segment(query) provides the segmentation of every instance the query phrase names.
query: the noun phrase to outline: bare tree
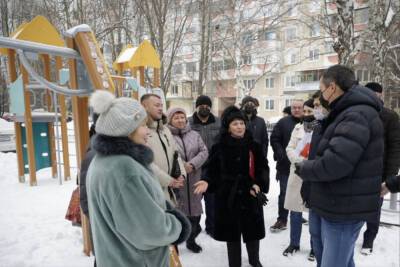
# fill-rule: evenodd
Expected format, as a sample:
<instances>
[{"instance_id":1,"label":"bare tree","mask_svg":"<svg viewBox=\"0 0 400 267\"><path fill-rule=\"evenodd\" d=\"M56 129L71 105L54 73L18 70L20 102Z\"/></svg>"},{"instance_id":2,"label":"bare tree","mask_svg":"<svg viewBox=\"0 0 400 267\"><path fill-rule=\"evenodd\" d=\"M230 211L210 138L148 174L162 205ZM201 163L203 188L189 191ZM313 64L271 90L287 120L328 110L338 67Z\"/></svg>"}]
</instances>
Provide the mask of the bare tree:
<instances>
[{"instance_id":1,"label":"bare tree","mask_svg":"<svg viewBox=\"0 0 400 267\"><path fill-rule=\"evenodd\" d=\"M191 22L188 15L188 11L191 7L191 2L185 5L181 5L184 1L176 0L151 0L147 1L135 0L135 2L141 12L144 16L146 23L147 30L150 36L151 41L158 52L161 61L160 76L161 88L166 92L170 86L171 78L171 70L182 42L185 27Z\"/></svg>"}]
</instances>

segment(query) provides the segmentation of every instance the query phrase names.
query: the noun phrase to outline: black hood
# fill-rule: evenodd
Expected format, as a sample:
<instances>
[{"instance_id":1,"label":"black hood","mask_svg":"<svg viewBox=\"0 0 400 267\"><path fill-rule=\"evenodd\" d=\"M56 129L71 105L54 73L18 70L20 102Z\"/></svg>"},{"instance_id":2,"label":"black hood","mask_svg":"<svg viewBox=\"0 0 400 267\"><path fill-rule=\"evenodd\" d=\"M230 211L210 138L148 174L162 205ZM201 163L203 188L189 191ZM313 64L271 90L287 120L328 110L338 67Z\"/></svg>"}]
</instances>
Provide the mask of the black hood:
<instances>
[{"instance_id":1,"label":"black hood","mask_svg":"<svg viewBox=\"0 0 400 267\"><path fill-rule=\"evenodd\" d=\"M367 88L359 85L355 85L341 96L335 104L328 117L335 117L344 110L351 106L362 105L367 105L373 107L379 114L383 108L382 101L376 96L374 92Z\"/></svg>"}]
</instances>

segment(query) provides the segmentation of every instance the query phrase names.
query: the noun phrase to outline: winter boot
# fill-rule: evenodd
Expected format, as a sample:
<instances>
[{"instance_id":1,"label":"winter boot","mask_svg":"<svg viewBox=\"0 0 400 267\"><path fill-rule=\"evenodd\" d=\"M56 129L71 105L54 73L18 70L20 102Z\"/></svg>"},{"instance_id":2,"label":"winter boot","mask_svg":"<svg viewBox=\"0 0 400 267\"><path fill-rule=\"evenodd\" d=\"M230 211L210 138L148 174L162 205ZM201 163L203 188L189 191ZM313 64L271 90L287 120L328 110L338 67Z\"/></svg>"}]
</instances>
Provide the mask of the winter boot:
<instances>
[{"instance_id":1,"label":"winter boot","mask_svg":"<svg viewBox=\"0 0 400 267\"><path fill-rule=\"evenodd\" d=\"M284 222L280 220L276 220L278 221L273 225L270 228L271 233L277 233L287 229L287 222Z\"/></svg>"},{"instance_id":2,"label":"winter boot","mask_svg":"<svg viewBox=\"0 0 400 267\"><path fill-rule=\"evenodd\" d=\"M294 255L293 254L300 250L300 247L298 246L289 245L284 251L283 254L284 256L288 256L288 254Z\"/></svg>"},{"instance_id":3,"label":"winter boot","mask_svg":"<svg viewBox=\"0 0 400 267\"><path fill-rule=\"evenodd\" d=\"M307 225L308 225L308 220L306 220L306 219L302 217L302 224Z\"/></svg>"},{"instance_id":4,"label":"winter boot","mask_svg":"<svg viewBox=\"0 0 400 267\"><path fill-rule=\"evenodd\" d=\"M314 260L315 262L315 255L312 249L311 250L308 256L308 260L313 262Z\"/></svg>"},{"instance_id":5,"label":"winter boot","mask_svg":"<svg viewBox=\"0 0 400 267\"><path fill-rule=\"evenodd\" d=\"M193 239L194 240L187 240L186 245L187 249L195 253L200 253L202 251L202 247L196 243L197 242Z\"/></svg>"},{"instance_id":6,"label":"winter boot","mask_svg":"<svg viewBox=\"0 0 400 267\"><path fill-rule=\"evenodd\" d=\"M373 253L373 249L372 247L368 248L370 247L365 247L363 246L360 252L361 254L367 256L372 254Z\"/></svg>"}]
</instances>

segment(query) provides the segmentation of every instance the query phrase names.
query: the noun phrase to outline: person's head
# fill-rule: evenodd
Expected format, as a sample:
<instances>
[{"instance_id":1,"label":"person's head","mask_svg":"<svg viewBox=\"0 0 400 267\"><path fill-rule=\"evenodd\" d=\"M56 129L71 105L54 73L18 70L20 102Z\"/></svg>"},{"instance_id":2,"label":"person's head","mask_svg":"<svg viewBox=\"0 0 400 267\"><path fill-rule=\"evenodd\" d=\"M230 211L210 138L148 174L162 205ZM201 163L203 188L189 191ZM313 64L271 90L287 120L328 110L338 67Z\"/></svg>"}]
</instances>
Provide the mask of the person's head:
<instances>
[{"instance_id":1,"label":"person's head","mask_svg":"<svg viewBox=\"0 0 400 267\"><path fill-rule=\"evenodd\" d=\"M242 112L237 107L233 106L228 106L223 112L221 118L222 126L226 132L227 132L232 136L236 138L240 138L244 137L246 131L245 118Z\"/></svg>"},{"instance_id":2,"label":"person's head","mask_svg":"<svg viewBox=\"0 0 400 267\"><path fill-rule=\"evenodd\" d=\"M285 117L291 115L291 107L290 106L287 106L283 109L282 113L283 111L283 116Z\"/></svg>"},{"instance_id":3,"label":"person's head","mask_svg":"<svg viewBox=\"0 0 400 267\"><path fill-rule=\"evenodd\" d=\"M345 66L341 65L334 65L325 70L322 75L320 80L320 84L321 98L329 103L329 104L342 95L355 85L357 84L357 80L356 80L354 72L349 68Z\"/></svg>"},{"instance_id":4,"label":"person's head","mask_svg":"<svg viewBox=\"0 0 400 267\"><path fill-rule=\"evenodd\" d=\"M143 106L145 109L148 115L152 120L157 121L161 119L163 114L163 104L160 96L159 96L155 94L146 94L141 97L140 101Z\"/></svg>"},{"instance_id":5,"label":"person's head","mask_svg":"<svg viewBox=\"0 0 400 267\"><path fill-rule=\"evenodd\" d=\"M382 100L383 98L383 89L381 85L379 83L375 82L370 82L365 85L365 87L366 87L372 90L373 91L374 91L378 98Z\"/></svg>"},{"instance_id":6,"label":"person's head","mask_svg":"<svg viewBox=\"0 0 400 267\"><path fill-rule=\"evenodd\" d=\"M147 115L145 109L141 106L139 102L131 98L123 97L117 98L110 92L103 90L96 90L90 98L90 105L93 109L95 113L99 114L95 128L97 134L113 137L129 137L134 143L141 144L146 144L148 138L149 132L146 125Z\"/></svg>"},{"instance_id":7,"label":"person's head","mask_svg":"<svg viewBox=\"0 0 400 267\"><path fill-rule=\"evenodd\" d=\"M247 96L243 98L241 104L241 108L245 113L247 115L254 115L257 113L257 109L259 105L259 103L257 99L251 96Z\"/></svg>"},{"instance_id":8,"label":"person's head","mask_svg":"<svg viewBox=\"0 0 400 267\"><path fill-rule=\"evenodd\" d=\"M167 117L168 123L169 124L178 129L184 129L186 126L188 121L187 120L187 116L185 110L181 108L170 108L167 113Z\"/></svg>"},{"instance_id":9,"label":"person's head","mask_svg":"<svg viewBox=\"0 0 400 267\"><path fill-rule=\"evenodd\" d=\"M212 102L210 98L208 96L204 95L200 95L196 100L196 103L195 103L197 115L202 118L208 118L211 112Z\"/></svg>"},{"instance_id":10,"label":"person's head","mask_svg":"<svg viewBox=\"0 0 400 267\"><path fill-rule=\"evenodd\" d=\"M328 111L321 103L321 92L319 91L315 92L312 97L314 107L313 114L316 119L317 120L321 121L322 120L327 116L329 112Z\"/></svg>"},{"instance_id":11,"label":"person's head","mask_svg":"<svg viewBox=\"0 0 400 267\"><path fill-rule=\"evenodd\" d=\"M313 99L308 99L308 100L304 102L303 107L303 117L312 116L313 114L314 106Z\"/></svg>"},{"instance_id":12,"label":"person's head","mask_svg":"<svg viewBox=\"0 0 400 267\"><path fill-rule=\"evenodd\" d=\"M303 115L303 105L304 101L300 99L296 99L292 101L291 106L291 115L296 118L301 119Z\"/></svg>"}]
</instances>

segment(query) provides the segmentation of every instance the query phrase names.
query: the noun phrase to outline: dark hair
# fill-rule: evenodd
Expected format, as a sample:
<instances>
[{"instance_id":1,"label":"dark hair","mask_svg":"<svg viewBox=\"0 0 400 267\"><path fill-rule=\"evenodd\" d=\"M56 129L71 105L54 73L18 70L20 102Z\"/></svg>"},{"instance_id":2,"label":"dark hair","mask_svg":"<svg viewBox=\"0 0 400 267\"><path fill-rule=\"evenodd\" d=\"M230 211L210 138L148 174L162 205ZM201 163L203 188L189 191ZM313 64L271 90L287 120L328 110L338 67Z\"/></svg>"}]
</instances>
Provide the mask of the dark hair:
<instances>
[{"instance_id":1,"label":"dark hair","mask_svg":"<svg viewBox=\"0 0 400 267\"><path fill-rule=\"evenodd\" d=\"M312 96L312 99L319 99L320 95L321 97L321 92L320 91L316 91Z\"/></svg>"},{"instance_id":2,"label":"dark hair","mask_svg":"<svg viewBox=\"0 0 400 267\"><path fill-rule=\"evenodd\" d=\"M383 89L381 85L379 83L375 82L370 82L366 84L365 87L366 87L377 93L382 93Z\"/></svg>"},{"instance_id":3,"label":"dark hair","mask_svg":"<svg viewBox=\"0 0 400 267\"><path fill-rule=\"evenodd\" d=\"M325 86L329 86L329 83L334 82L340 89L344 91L348 91L352 86L357 84L358 83L355 77L354 71L347 67L342 65L334 65L325 70L322 75L322 82L323 82Z\"/></svg>"},{"instance_id":4,"label":"dark hair","mask_svg":"<svg viewBox=\"0 0 400 267\"><path fill-rule=\"evenodd\" d=\"M312 108L314 108L313 99L313 98L309 99L308 100L304 102L303 107L306 106Z\"/></svg>"},{"instance_id":5,"label":"dark hair","mask_svg":"<svg viewBox=\"0 0 400 267\"><path fill-rule=\"evenodd\" d=\"M290 115L291 115L291 106L286 106L283 110L282 112L287 114Z\"/></svg>"},{"instance_id":6,"label":"dark hair","mask_svg":"<svg viewBox=\"0 0 400 267\"><path fill-rule=\"evenodd\" d=\"M155 97L161 99L161 97L159 95L151 93L147 94L144 94L140 99L140 103L142 103L146 100L147 100L152 97Z\"/></svg>"}]
</instances>

